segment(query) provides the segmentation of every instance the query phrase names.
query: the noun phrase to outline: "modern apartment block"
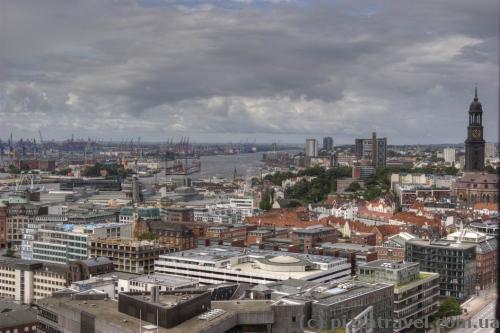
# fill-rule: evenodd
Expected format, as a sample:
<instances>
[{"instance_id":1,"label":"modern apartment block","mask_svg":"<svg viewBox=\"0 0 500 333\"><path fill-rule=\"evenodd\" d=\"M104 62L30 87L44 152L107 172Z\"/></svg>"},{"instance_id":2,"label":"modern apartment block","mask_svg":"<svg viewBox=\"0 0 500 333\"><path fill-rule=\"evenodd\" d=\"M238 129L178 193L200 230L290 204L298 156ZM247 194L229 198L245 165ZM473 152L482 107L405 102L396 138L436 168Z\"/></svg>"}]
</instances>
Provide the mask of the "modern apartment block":
<instances>
[{"instance_id":1,"label":"modern apartment block","mask_svg":"<svg viewBox=\"0 0 500 333\"><path fill-rule=\"evenodd\" d=\"M439 273L439 284L440 296L453 296L460 300L464 300L473 294L477 285L478 281L476 270L476 245L442 240L437 241L421 240L410 240L406 242L406 261L415 262L420 264L420 269L426 272L432 272Z\"/></svg>"},{"instance_id":2,"label":"modern apartment block","mask_svg":"<svg viewBox=\"0 0 500 333\"><path fill-rule=\"evenodd\" d=\"M477 245L476 246L476 260L477 284L481 290L483 290L495 285L497 281L497 275L498 255L497 257L498 240L496 236L494 236L471 230L463 229L447 236L446 240L451 241Z\"/></svg>"},{"instance_id":3,"label":"modern apartment block","mask_svg":"<svg viewBox=\"0 0 500 333\"><path fill-rule=\"evenodd\" d=\"M394 285L394 313L393 317L395 326L395 331L400 331L404 330L406 324L416 320L422 320L437 313L439 292L439 274L435 273L421 272L418 263L390 260L376 260L359 266L357 274L358 280L373 283L389 283Z\"/></svg>"},{"instance_id":4,"label":"modern apartment block","mask_svg":"<svg viewBox=\"0 0 500 333\"><path fill-rule=\"evenodd\" d=\"M373 167L383 167L386 165L387 145L387 138L377 138L375 132L374 132L371 139L355 139L355 152L357 160L363 160L370 161Z\"/></svg>"},{"instance_id":5,"label":"modern apartment block","mask_svg":"<svg viewBox=\"0 0 500 333\"><path fill-rule=\"evenodd\" d=\"M8 258L10 259L0 259L0 298L9 298L19 302L29 304L34 300L52 296L52 292L65 288L68 283L67 278L68 274L67 266L61 265L48 264L40 262Z\"/></svg>"},{"instance_id":6,"label":"modern apartment block","mask_svg":"<svg viewBox=\"0 0 500 333\"><path fill-rule=\"evenodd\" d=\"M90 241L90 257L107 257L112 260L116 270L133 273L148 274L154 272L155 262L162 254L170 253L174 248L168 247L157 242L149 241L126 240L113 238L114 239L95 239Z\"/></svg>"},{"instance_id":7,"label":"modern apartment block","mask_svg":"<svg viewBox=\"0 0 500 333\"><path fill-rule=\"evenodd\" d=\"M346 259L332 257L291 253L224 246L214 246L212 247L199 247L195 249L161 255L155 263L155 272L188 277L199 279L201 284L214 284L224 282L241 282L253 284L259 284L279 281L291 278L313 281L321 281L325 282L334 281L343 281L349 278L351 266Z\"/></svg>"},{"instance_id":8,"label":"modern apartment block","mask_svg":"<svg viewBox=\"0 0 500 333\"><path fill-rule=\"evenodd\" d=\"M246 292L249 299L268 300L278 303L304 305L304 311L301 315L304 323L309 323L311 331L317 332L321 331L336 332L339 327L333 327L335 320L348 322L355 318L368 309L370 313L369 318L373 320L382 319L382 324L377 326L368 321L359 332L392 332L393 298L393 286L385 283L369 283L357 281L348 281L340 283L330 283L326 284L317 282L290 279L256 286ZM361 327L361 322L357 322L354 326Z\"/></svg>"}]
</instances>

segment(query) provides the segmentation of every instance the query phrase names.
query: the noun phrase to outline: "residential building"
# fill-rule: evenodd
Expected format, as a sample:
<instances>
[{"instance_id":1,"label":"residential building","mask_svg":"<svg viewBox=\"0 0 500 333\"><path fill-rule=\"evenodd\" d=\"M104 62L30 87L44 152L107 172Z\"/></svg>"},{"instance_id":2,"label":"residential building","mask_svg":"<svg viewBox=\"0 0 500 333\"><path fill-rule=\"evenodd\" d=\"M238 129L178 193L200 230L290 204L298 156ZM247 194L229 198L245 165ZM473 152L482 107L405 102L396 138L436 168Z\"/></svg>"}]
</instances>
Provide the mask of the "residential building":
<instances>
[{"instance_id":1,"label":"residential building","mask_svg":"<svg viewBox=\"0 0 500 333\"><path fill-rule=\"evenodd\" d=\"M161 254L164 254L174 250L175 248L168 247L157 242L149 241L126 240L118 239L96 239L90 241L89 255L92 257L106 257L113 261L115 270L134 273L147 274L152 273L154 269L155 260L157 260Z\"/></svg>"},{"instance_id":2,"label":"residential building","mask_svg":"<svg viewBox=\"0 0 500 333\"><path fill-rule=\"evenodd\" d=\"M395 235L389 236L387 240L383 242L382 246L376 246L376 250L378 259L393 260L405 260L405 254L406 242L414 239L418 239L418 237L412 234L405 232L401 232Z\"/></svg>"},{"instance_id":3,"label":"residential building","mask_svg":"<svg viewBox=\"0 0 500 333\"><path fill-rule=\"evenodd\" d=\"M18 302L29 304L34 300L52 296L52 292L62 289L68 285L68 270L66 265L50 264L44 263L37 261L29 261L20 259L6 258L0 260L0 298L6 298L13 299Z\"/></svg>"},{"instance_id":4,"label":"residential building","mask_svg":"<svg viewBox=\"0 0 500 333\"><path fill-rule=\"evenodd\" d=\"M255 284L268 283L293 278L311 281L341 281L347 279L350 275L351 266L346 259L340 258L263 250L248 248L241 248L225 246L219 246L207 247L201 246L195 249L161 255L155 263L155 272L191 277L199 280L201 284L214 284L224 282L241 282Z\"/></svg>"},{"instance_id":5,"label":"residential building","mask_svg":"<svg viewBox=\"0 0 500 333\"><path fill-rule=\"evenodd\" d=\"M408 240L406 243L406 261L415 262L420 264L420 269L426 272L430 272L439 273L439 282L440 296L446 297L451 296L455 297L462 301L474 294L477 284L476 261L476 244L470 244L453 242L442 240L437 241L419 240Z\"/></svg>"},{"instance_id":6,"label":"residential building","mask_svg":"<svg viewBox=\"0 0 500 333\"><path fill-rule=\"evenodd\" d=\"M355 244L375 246L376 244L376 235L373 233L355 232L351 234L351 243Z\"/></svg>"},{"instance_id":7,"label":"residential building","mask_svg":"<svg viewBox=\"0 0 500 333\"><path fill-rule=\"evenodd\" d=\"M485 234L477 231L463 229L447 235L446 240L450 241L476 245L476 269L477 277L476 281L480 289L483 290L496 285L497 279L497 272L498 258L497 254L498 242L497 237Z\"/></svg>"},{"instance_id":8,"label":"residential building","mask_svg":"<svg viewBox=\"0 0 500 333\"><path fill-rule=\"evenodd\" d=\"M312 138L308 138L307 140L306 138L305 151L305 156L308 157L317 157L318 155L318 147L317 140Z\"/></svg>"},{"instance_id":9,"label":"residential building","mask_svg":"<svg viewBox=\"0 0 500 333\"><path fill-rule=\"evenodd\" d=\"M375 260L358 267L357 276L358 280L373 283L389 283L394 285L394 313L393 315L395 331L399 332L409 328L404 326L417 320L424 320L436 314L438 308L439 286L439 274L435 273L421 272L418 263L400 261L384 260Z\"/></svg>"}]
</instances>

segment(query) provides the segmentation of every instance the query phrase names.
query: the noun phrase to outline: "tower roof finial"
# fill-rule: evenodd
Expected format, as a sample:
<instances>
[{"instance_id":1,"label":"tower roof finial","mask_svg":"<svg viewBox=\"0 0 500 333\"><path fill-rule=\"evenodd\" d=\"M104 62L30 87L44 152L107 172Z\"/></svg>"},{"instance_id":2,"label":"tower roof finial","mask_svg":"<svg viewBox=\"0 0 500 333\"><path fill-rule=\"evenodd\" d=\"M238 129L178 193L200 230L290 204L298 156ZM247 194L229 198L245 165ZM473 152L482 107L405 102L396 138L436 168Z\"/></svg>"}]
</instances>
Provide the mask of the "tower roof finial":
<instances>
[{"instance_id":1,"label":"tower roof finial","mask_svg":"<svg viewBox=\"0 0 500 333\"><path fill-rule=\"evenodd\" d=\"M478 101L478 96L477 87L477 83L475 86L475 90L474 101Z\"/></svg>"}]
</instances>

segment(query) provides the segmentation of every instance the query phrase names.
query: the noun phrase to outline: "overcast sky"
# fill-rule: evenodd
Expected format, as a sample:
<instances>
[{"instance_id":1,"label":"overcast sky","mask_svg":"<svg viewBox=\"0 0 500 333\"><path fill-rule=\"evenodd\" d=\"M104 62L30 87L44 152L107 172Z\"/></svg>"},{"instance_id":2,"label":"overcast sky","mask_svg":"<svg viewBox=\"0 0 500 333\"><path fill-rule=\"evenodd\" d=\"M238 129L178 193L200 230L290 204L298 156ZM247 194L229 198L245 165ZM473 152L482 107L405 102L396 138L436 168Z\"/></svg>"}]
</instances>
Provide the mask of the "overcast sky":
<instances>
[{"instance_id":1,"label":"overcast sky","mask_svg":"<svg viewBox=\"0 0 500 333\"><path fill-rule=\"evenodd\" d=\"M5 140L12 132L15 138L36 136L40 129L44 138L92 137L106 140L139 137L144 141L190 136L192 141L216 141L301 142L307 137L332 136L336 143L353 143L354 137L368 137L374 129L392 144L421 143L459 143L465 140L468 109L476 82L483 107L486 140L496 142L498 135L498 85L499 9L497 0L342 1L258 0L126 0L0 0L0 138Z\"/></svg>"}]
</instances>

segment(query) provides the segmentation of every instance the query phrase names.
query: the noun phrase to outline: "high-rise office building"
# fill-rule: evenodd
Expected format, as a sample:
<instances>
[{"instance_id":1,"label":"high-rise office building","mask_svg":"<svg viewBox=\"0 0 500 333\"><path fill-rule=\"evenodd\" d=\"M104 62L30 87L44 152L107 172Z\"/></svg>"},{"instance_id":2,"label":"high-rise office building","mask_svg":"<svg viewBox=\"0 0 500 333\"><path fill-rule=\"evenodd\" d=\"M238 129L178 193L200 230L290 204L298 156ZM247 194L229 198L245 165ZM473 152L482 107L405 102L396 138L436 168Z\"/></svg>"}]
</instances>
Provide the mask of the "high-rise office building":
<instances>
[{"instance_id":1,"label":"high-rise office building","mask_svg":"<svg viewBox=\"0 0 500 333\"><path fill-rule=\"evenodd\" d=\"M456 157L456 150L453 148L445 148L443 151L444 162L452 164L455 163Z\"/></svg>"},{"instance_id":2,"label":"high-rise office building","mask_svg":"<svg viewBox=\"0 0 500 333\"><path fill-rule=\"evenodd\" d=\"M485 157L488 158L493 158L497 156L497 148L496 143L490 142L489 142L485 144Z\"/></svg>"},{"instance_id":3,"label":"high-rise office building","mask_svg":"<svg viewBox=\"0 0 500 333\"><path fill-rule=\"evenodd\" d=\"M305 153L306 157L317 157L318 155L318 149L317 140L315 139L308 138L307 140L306 138Z\"/></svg>"},{"instance_id":4,"label":"high-rise office building","mask_svg":"<svg viewBox=\"0 0 500 333\"><path fill-rule=\"evenodd\" d=\"M331 137L324 137L323 140L323 150L330 152L333 151L333 138Z\"/></svg>"},{"instance_id":5,"label":"high-rise office building","mask_svg":"<svg viewBox=\"0 0 500 333\"><path fill-rule=\"evenodd\" d=\"M366 160L371 162L372 166L377 167L383 167L386 165L387 143L387 138L376 138L376 132L372 132L372 139L361 139L357 138L355 141L355 152L357 160Z\"/></svg>"}]
</instances>

